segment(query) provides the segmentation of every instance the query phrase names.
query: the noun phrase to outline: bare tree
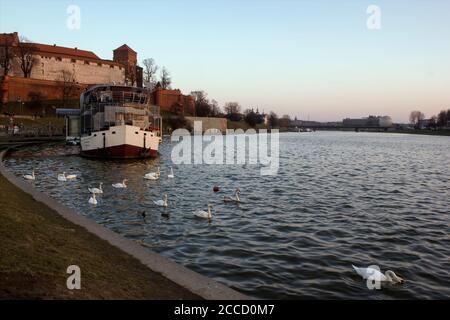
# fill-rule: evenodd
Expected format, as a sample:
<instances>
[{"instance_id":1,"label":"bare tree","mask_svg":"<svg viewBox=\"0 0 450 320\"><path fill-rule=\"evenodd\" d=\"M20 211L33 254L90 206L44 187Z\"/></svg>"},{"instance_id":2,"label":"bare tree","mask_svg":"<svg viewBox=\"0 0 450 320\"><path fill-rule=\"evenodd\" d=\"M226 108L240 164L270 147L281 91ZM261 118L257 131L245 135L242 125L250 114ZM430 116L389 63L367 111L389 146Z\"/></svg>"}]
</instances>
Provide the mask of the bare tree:
<instances>
[{"instance_id":1,"label":"bare tree","mask_svg":"<svg viewBox=\"0 0 450 320\"><path fill-rule=\"evenodd\" d=\"M240 113L241 109L239 103L235 102L227 102L224 107L225 112L228 114L233 114Z\"/></svg>"},{"instance_id":2,"label":"bare tree","mask_svg":"<svg viewBox=\"0 0 450 320\"><path fill-rule=\"evenodd\" d=\"M236 102L229 102L225 104L224 108L226 115L227 118L232 121L239 121L242 119L241 110L241 106Z\"/></svg>"},{"instance_id":3,"label":"bare tree","mask_svg":"<svg viewBox=\"0 0 450 320\"><path fill-rule=\"evenodd\" d=\"M29 78L32 70L34 66L37 62L37 59L35 54L37 50L36 46L27 39L25 37L21 37L21 39L17 46L16 51L16 56L18 57L21 69L25 78Z\"/></svg>"},{"instance_id":4,"label":"bare tree","mask_svg":"<svg viewBox=\"0 0 450 320\"><path fill-rule=\"evenodd\" d=\"M161 71L161 75L160 76L161 78L160 83L162 88L165 89L170 89L171 81L171 77L169 72L166 67L163 67Z\"/></svg>"},{"instance_id":5,"label":"bare tree","mask_svg":"<svg viewBox=\"0 0 450 320\"><path fill-rule=\"evenodd\" d=\"M417 111L411 111L409 119L411 124L415 126L414 127L418 128L419 122L425 118L425 115L420 111L415 110Z\"/></svg>"},{"instance_id":6,"label":"bare tree","mask_svg":"<svg viewBox=\"0 0 450 320\"><path fill-rule=\"evenodd\" d=\"M221 113L220 109L219 104L215 99L212 99L210 103L211 111L210 110L211 114L209 114L213 117L219 117Z\"/></svg>"},{"instance_id":7,"label":"bare tree","mask_svg":"<svg viewBox=\"0 0 450 320\"><path fill-rule=\"evenodd\" d=\"M156 79L155 78L156 73L158 69L158 67L155 62L156 61L152 58L147 58L142 61L144 69L143 73L144 75L144 86L151 89L155 86Z\"/></svg>"},{"instance_id":8,"label":"bare tree","mask_svg":"<svg viewBox=\"0 0 450 320\"><path fill-rule=\"evenodd\" d=\"M289 127L291 122L291 119L289 115L283 115L279 120L279 126L282 127Z\"/></svg>"},{"instance_id":9,"label":"bare tree","mask_svg":"<svg viewBox=\"0 0 450 320\"><path fill-rule=\"evenodd\" d=\"M126 70L126 77L128 80L130 85L133 86L135 85L137 80L136 65L132 64L128 66Z\"/></svg>"},{"instance_id":10,"label":"bare tree","mask_svg":"<svg viewBox=\"0 0 450 320\"><path fill-rule=\"evenodd\" d=\"M64 70L62 71L61 72L61 89L63 106L66 106L67 103L71 97L73 97L77 90L77 85L75 75L74 73L68 70Z\"/></svg>"},{"instance_id":11,"label":"bare tree","mask_svg":"<svg viewBox=\"0 0 450 320\"><path fill-rule=\"evenodd\" d=\"M272 111L269 116L268 119L268 124L271 128L276 127L278 126L279 122L279 121L278 117L276 113Z\"/></svg>"},{"instance_id":12,"label":"bare tree","mask_svg":"<svg viewBox=\"0 0 450 320\"><path fill-rule=\"evenodd\" d=\"M4 41L0 45L0 66L3 70L3 76L9 75L8 74L11 69L12 63L12 61L15 55L15 53L11 45L8 40L8 37L4 37Z\"/></svg>"}]
</instances>

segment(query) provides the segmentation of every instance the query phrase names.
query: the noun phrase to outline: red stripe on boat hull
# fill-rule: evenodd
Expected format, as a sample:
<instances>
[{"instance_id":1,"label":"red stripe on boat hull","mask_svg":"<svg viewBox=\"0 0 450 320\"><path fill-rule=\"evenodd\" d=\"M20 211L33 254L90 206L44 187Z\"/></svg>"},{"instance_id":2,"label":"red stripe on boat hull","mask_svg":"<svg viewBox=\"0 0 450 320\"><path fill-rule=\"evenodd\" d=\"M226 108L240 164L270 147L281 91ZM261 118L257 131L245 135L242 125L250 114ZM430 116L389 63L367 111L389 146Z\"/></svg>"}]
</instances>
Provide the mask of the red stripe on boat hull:
<instances>
[{"instance_id":1,"label":"red stripe on boat hull","mask_svg":"<svg viewBox=\"0 0 450 320\"><path fill-rule=\"evenodd\" d=\"M124 144L124 145L115 146L111 147L94 149L88 150L81 150L81 156L92 157L110 158L117 159L124 159L141 158L156 157L158 154L157 150L149 149L144 149L144 148L131 145Z\"/></svg>"}]
</instances>

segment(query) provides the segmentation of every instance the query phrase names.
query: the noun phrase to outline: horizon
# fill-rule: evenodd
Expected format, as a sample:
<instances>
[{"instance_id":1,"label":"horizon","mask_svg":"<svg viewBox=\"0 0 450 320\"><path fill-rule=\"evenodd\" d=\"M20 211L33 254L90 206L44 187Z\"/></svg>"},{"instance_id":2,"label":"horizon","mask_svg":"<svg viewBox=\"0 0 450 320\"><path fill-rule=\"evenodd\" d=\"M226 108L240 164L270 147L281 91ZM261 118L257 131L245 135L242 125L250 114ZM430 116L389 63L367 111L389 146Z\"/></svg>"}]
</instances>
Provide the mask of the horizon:
<instances>
[{"instance_id":1,"label":"horizon","mask_svg":"<svg viewBox=\"0 0 450 320\"><path fill-rule=\"evenodd\" d=\"M447 92L450 81L450 45L447 40L450 34L450 3L442 1L399 1L392 3L385 1L358 1L341 4L336 3L300 1L250 1L245 3L219 1L215 2L196 1L188 4L178 1L163 2L157 1L135 1L108 3L104 1L43 1L37 2L0 0L0 33L16 32L34 42L58 45L92 51L103 59L112 59L112 50L125 43L138 52L138 61L153 57L158 65L167 67L172 77L172 86L187 94L192 91L203 90L222 107L226 102L237 101L243 109L252 108L267 112L274 111L281 117L285 114L304 120L327 122L372 115L391 116L394 122L406 123L412 110L421 110L428 118L450 107L450 97ZM366 11L370 4L375 4L381 8L381 30L368 29L366 23L370 15ZM80 29L70 29L66 26L68 5L79 5L81 17Z\"/></svg>"}]
</instances>

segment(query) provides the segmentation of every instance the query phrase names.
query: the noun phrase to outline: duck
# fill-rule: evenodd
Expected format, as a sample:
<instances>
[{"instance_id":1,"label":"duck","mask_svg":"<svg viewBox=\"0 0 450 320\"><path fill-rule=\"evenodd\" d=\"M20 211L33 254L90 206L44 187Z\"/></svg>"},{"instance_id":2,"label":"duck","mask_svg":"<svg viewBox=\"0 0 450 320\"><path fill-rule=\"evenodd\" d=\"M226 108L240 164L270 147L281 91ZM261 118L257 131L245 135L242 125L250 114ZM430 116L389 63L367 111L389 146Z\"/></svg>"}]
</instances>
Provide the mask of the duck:
<instances>
[{"instance_id":1,"label":"duck","mask_svg":"<svg viewBox=\"0 0 450 320\"><path fill-rule=\"evenodd\" d=\"M212 205L210 204L208 204L208 211L199 210L194 212L194 214L196 217L211 220L212 218L212 212L211 214Z\"/></svg>"},{"instance_id":2,"label":"duck","mask_svg":"<svg viewBox=\"0 0 450 320\"><path fill-rule=\"evenodd\" d=\"M69 174L71 175L67 175L65 176L67 180L76 179L77 177L77 175L73 174Z\"/></svg>"},{"instance_id":3,"label":"duck","mask_svg":"<svg viewBox=\"0 0 450 320\"><path fill-rule=\"evenodd\" d=\"M88 187L89 192L93 193L94 194L103 194L103 190L102 187L103 183L101 181L98 188L92 188Z\"/></svg>"},{"instance_id":4,"label":"duck","mask_svg":"<svg viewBox=\"0 0 450 320\"><path fill-rule=\"evenodd\" d=\"M174 168L170 167L170 174L168 174L168 178L174 178L174 174L173 169Z\"/></svg>"},{"instance_id":5,"label":"duck","mask_svg":"<svg viewBox=\"0 0 450 320\"><path fill-rule=\"evenodd\" d=\"M31 175L29 174L23 175L23 178L27 180L35 180L35 176L34 169L31 174Z\"/></svg>"},{"instance_id":6,"label":"duck","mask_svg":"<svg viewBox=\"0 0 450 320\"><path fill-rule=\"evenodd\" d=\"M167 201L168 197L167 194L164 194L164 200L161 200L153 201L154 203L155 204L162 207L166 207L168 206L168 202Z\"/></svg>"},{"instance_id":7,"label":"duck","mask_svg":"<svg viewBox=\"0 0 450 320\"><path fill-rule=\"evenodd\" d=\"M97 205L98 202L97 202L95 193L92 193L91 197L89 198L88 203L93 205Z\"/></svg>"},{"instance_id":8,"label":"duck","mask_svg":"<svg viewBox=\"0 0 450 320\"><path fill-rule=\"evenodd\" d=\"M117 188L127 188L126 182L129 180L125 179L120 183L116 183L112 184L112 187Z\"/></svg>"},{"instance_id":9,"label":"duck","mask_svg":"<svg viewBox=\"0 0 450 320\"><path fill-rule=\"evenodd\" d=\"M144 175L144 179L153 180L158 180L160 176L160 168L158 167L156 172L150 172Z\"/></svg>"},{"instance_id":10,"label":"duck","mask_svg":"<svg viewBox=\"0 0 450 320\"><path fill-rule=\"evenodd\" d=\"M239 187L238 189L237 187L234 194L235 197L224 196L223 201L226 202L232 202L239 203L241 202L239 197L240 191Z\"/></svg>"},{"instance_id":11,"label":"duck","mask_svg":"<svg viewBox=\"0 0 450 320\"><path fill-rule=\"evenodd\" d=\"M59 173L57 177L58 181L63 181L63 182L67 181L67 179L64 171L61 175L61 172L60 175Z\"/></svg>"},{"instance_id":12,"label":"duck","mask_svg":"<svg viewBox=\"0 0 450 320\"><path fill-rule=\"evenodd\" d=\"M377 269L372 267L362 268L352 265L353 268L357 273L359 275L364 279L368 279L369 278L383 282L388 282L394 284L400 284L405 282L406 281L402 278L396 275L393 271L389 270L387 270L384 274Z\"/></svg>"}]
</instances>

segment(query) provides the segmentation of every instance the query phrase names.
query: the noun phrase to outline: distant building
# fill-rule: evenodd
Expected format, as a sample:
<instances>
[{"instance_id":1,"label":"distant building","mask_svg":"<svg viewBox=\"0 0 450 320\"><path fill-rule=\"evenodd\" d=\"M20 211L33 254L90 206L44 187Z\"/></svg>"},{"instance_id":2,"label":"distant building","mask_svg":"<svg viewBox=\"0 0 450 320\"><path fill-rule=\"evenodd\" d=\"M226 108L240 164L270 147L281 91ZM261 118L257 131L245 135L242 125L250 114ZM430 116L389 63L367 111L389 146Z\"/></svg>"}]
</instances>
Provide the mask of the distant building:
<instances>
[{"instance_id":1,"label":"distant building","mask_svg":"<svg viewBox=\"0 0 450 320\"><path fill-rule=\"evenodd\" d=\"M418 127L420 129L425 129L429 127L432 123L432 120L430 119L420 119L422 120L418 120L417 128Z\"/></svg>"},{"instance_id":2,"label":"distant building","mask_svg":"<svg viewBox=\"0 0 450 320\"><path fill-rule=\"evenodd\" d=\"M355 118L353 119L347 118L343 120L343 127L379 127L381 128L392 127L393 123L392 124L392 119L388 116L370 116L366 118Z\"/></svg>"}]
</instances>

